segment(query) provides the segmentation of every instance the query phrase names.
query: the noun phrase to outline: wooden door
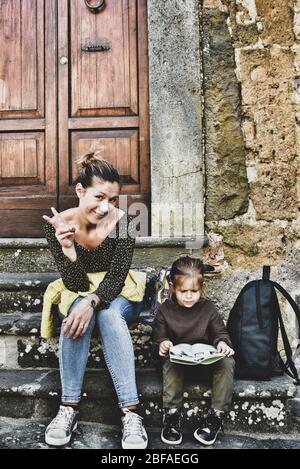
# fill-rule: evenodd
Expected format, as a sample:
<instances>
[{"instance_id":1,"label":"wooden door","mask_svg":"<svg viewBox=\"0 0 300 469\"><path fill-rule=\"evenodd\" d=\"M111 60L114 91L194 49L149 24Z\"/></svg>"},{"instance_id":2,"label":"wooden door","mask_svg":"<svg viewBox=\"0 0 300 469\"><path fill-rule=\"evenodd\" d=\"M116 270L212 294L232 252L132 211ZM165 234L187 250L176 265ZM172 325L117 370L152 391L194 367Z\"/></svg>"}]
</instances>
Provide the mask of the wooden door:
<instances>
[{"instance_id":1,"label":"wooden door","mask_svg":"<svg viewBox=\"0 0 300 469\"><path fill-rule=\"evenodd\" d=\"M1 219L0 230L0 237L32 237L40 235L42 215L49 206L56 204L57 198L57 160L56 137L57 133L56 86L56 0L0 0L0 215Z\"/></svg>"},{"instance_id":2,"label":"wooden door","mask_svg":"<svg viewBox=\"0 0 300 469\"><path fill-rule=\"evenodd\" d=\"M149 206L150 197L147 34L146 0L106 0L100 12L94 14L87 6L85 0L0 0L0 215L5 222L0 227L0 237L42 237L42 214L47 213L52 205L61 210L77 205L74 188L77 172L75 161L86 151L101 149L104 158L114 164L120 172L123 184L122 194L128 198L130 204L141 201ZM92 6L99 1L89 0Z\"/></svg>"},{"instance_id":3,"label":"wooden door","mask_svg":"<svg viewBox=\"0 0 300 469\"><path fill-rule=\"evenodd\" d=\"M123 184L122 193L129 200L129 205L135 202L149 203L150 183L149 156L148 105L147 30L146 0L105 0L104 8L100 12L95 14L88 9L84 0L60 0L58 13L59 85L59 148L60 186L59 205L62 210L78 203L74 196L74 185L77 175L77 168L75 162L81 155L91 150L101 150L104 158L113 164L119 170Z\"/></svg>"}]
</instances>

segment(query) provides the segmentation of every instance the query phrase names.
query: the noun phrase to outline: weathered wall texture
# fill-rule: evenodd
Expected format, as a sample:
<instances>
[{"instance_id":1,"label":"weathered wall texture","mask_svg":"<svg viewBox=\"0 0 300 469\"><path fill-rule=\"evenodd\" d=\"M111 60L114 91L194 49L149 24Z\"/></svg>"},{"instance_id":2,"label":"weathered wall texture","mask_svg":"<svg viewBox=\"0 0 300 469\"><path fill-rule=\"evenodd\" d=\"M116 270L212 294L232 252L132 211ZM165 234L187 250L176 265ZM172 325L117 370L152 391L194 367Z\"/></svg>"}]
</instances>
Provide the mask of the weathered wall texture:
<instances>
[{"instance_id":1,"label":"weathered wall texture","mask_svg":"<svg viewBox=\"0 0 300 469\"><path fill-rule=\"evenodd\" d=\"M201 136L202 118L201 89L202 85L201 74L200 31L199 16L200 4L198 0L188 0L174 4L174 0L152 0L148 2L149 40L149 74L150 96L151 181L152 201L152 235L159 236L162 222L162 213L156 207L165 204L167 208L172 204L183 204L193 202L200 205L203 213L203 167L201 147L202 135ZM202 222L195 233L188 234L203 234L203 215ZM180 218L185 215L181 212L176 218ZM178 231L182 232L182 225Z\"/></svg>"},{"instance_id":2,"label":"weathered wall texture","mask_svg":"<svg viewBox=\"0 0 300 469\"><path fill-rule=\"evenodd\" d=\"M205 90L206 164L207 181L206 200L206 223L211 245L205 252L205 257L208 261L222 264L222 274L208 283L208 293L215 298L224 311L228 312L241 286L250 279L259 277L263 264L273 265L272 277L277 279L295 296L300 295L300 164L300 0L203 0L204 60ZM295 328L295 321L291 314L289 324L291 333ZM286 314L292 313L287 307Z\"/></svg>"},{"instance_id":3,"label":"weathered wall texture","mask_svg":"<svg viewBox=\"0 0 300 469\"><path fill-rule=\"evenodd\" d=\"M206 161L206 220L230 219L239 214L246 212L248 207L248 185L246 171L245 148L242 132L241 121L240 89L235 73L234 51L226 22L225 14L216 8L206 8L203 12L203 76L205 105L204 110L205 147Z\"/></svg>"}]
</instances>

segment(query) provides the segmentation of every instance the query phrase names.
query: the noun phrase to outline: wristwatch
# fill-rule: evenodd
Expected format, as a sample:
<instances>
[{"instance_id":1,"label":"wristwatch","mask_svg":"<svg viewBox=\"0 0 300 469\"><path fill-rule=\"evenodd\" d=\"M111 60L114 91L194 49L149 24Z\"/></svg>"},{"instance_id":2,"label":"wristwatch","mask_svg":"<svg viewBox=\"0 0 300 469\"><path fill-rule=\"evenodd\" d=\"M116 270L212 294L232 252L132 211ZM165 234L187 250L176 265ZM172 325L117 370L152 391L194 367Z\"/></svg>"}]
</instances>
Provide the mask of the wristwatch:
<instances>
[{"instance_id":1,"label":"wristwatch","mask_svg":"<svg viewBox=\"0 0 300 469\"><path fill-rule=\"evenodd\" d=\"M84 298L89 302L90 305L93 309L94 312L97 307L97 304L95 300L92 298L90 299L87 297Z\"/></svg>"}]
</instances>

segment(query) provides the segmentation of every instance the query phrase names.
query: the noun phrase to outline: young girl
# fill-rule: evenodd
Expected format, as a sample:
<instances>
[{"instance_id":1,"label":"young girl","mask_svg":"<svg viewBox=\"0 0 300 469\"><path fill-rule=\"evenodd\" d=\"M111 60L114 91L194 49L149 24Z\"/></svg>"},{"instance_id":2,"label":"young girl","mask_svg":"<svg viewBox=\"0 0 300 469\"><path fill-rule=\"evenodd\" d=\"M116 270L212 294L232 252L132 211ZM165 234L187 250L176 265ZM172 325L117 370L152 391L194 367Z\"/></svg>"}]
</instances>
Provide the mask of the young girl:
<instances>
[{"instance_id":1,"label":"young girl","mask_svg":"<svg viewBox=\"0 0 300 469\"><path fill-rule=\"evenodd\" d=\"M124 449L146 449L148 438L137 408L139 400L136 384L133 346L127 325L136 322L142 308L142 300L128 299L122 292L125 287L132 259L135 240L130 226L131 218L116 206L121 187L119 174L113 166L101 159L99 153L89 153L80 162L81 170L75 186L80 205L59 213L52 207L53 217L45 216L45 234L67 293L75 300L70 306L63 321L60 339L60 366L62 389L62 399L58 414L46 429L46 442L51 445L62 446L69 442L73 431L77 427L78 411L84 374L88 356L90 339L94 328L98 328L103 348L104 357L115 387L121 412L123 426L122 445ZM51 336L51 317L45 316L43 307L42 328L42 337ZM91 292L90 274L94 277L106 271L105 278L94 286ZM59 304L60 313L63 305ZM79 292L85 292L84 297Z\"/></svg>"},{"instance_id":2,"label":"young girl","mask_svg":"<svg viewBox=\"0 0 300 469\"><path fill-rule=\"evenodd\" d=\"M160 356L164 358L163 367L163 426L161 434L162 442L170 444L180 444L182 440L180 425L180 411L183 401L184 374L189 365L176 364L171 362L169 358L169 351L172 346L181 343L205 343L215 346L219 352L224 353L224 358L208 366L211 370L213 378L211 408L206 416L199 421L199 426L194 433L194 437L204 445L212 445L223 426L224 415L231 403L234 371L234 360L231 358L234 354L229 336L227 332L222 319L212 302L203 297L204 268L201 260L187 256L180 258L173 263L170 274L172 294L171 299L167 300L162 304L154 322L152 336L154 344ZM197 365L192 369L200 375L204 365Z\"/></svg>"}]
</instances>

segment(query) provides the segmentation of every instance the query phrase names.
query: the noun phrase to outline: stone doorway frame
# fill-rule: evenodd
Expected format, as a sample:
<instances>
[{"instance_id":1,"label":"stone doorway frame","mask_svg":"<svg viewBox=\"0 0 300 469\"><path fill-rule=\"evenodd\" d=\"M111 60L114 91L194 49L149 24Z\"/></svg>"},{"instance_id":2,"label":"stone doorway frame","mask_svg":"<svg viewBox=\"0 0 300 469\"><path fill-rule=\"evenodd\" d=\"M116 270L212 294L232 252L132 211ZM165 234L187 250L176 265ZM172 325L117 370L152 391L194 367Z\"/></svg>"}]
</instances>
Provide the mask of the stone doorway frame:
<instances>
[{"instance_id":1,"label":"stone doorway frame","mask_svg":"<svg viewBox=\"0 0 300 469\"><path fill-rule=\"evenodd\" d=\"M148 4L149 89L150 95L150 127L151 183L152 208L151 219L152 237L168 237L168 229L172 237L204 237L204 160L202 146L202 72L200 12L201 4L198 0L187 0L183 2L176 2L176 9L174 0L150 0ZM165 232L163 225L166 211L172 205L170 221Z\"/></svg>"}]
</instances>

